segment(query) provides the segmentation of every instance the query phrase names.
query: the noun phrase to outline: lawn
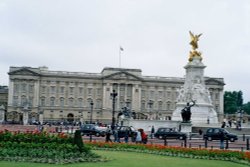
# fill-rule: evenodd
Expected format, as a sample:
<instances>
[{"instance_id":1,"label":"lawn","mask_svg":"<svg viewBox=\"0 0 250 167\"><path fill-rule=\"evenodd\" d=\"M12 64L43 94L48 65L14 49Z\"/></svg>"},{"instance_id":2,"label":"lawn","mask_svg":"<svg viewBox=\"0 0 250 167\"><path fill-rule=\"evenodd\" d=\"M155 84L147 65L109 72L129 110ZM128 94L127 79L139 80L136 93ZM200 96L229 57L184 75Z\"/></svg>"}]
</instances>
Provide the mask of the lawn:
<instances>
[{"instance_id":1,"label":"lawn","mask_svg":"<svg viewBox=\"0 0 250 167\"><path fill-rule=\"evenodd\" d=\"M45 164L24 163L16 162L4 162L0 161L0 166L3 167L50 167L54 166L59 167L161 167L165 166L170 167L216 167L220 166L225 167L247 167L247 165L243 165L235 163L223 161L211 160L192 159L186 158L170 157L166 156L154 155L142 153L127 152L105 151L94 151L97 153L103 156L105 156L113 160L107 162L89 163L82 163L65 165Z\"/></svg>"}]
</instances>

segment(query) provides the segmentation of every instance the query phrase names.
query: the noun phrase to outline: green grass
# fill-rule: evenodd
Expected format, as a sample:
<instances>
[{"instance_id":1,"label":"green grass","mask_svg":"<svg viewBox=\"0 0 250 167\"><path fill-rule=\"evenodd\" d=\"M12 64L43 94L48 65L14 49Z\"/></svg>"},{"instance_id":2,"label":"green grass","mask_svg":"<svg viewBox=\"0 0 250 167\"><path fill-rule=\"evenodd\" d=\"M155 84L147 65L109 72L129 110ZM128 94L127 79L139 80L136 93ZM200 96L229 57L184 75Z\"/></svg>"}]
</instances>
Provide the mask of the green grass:
<instances>
[{"instance_id":1,"label":"green grass","mask_svg":"<svg viewBox=\"0 0 250 167\"><path fill-rule=\"evenodd\" d=\"M219 167L217 166L226 167L247 167L247 165L243 165L231 162L212 160L191 159L185 158L171 157L141 153L127 152L105 151L98 151L100 150L96 151L95 152L103 156L107 157L111 159L112 160L107 162L87 163L82 163L65 165L43 164L26 163L14 162L6 162L0 161L0 166L3 167L50 167L54 166L59 167L165 167L163 166L172 167Z\"/></svg>"}]
</instances>

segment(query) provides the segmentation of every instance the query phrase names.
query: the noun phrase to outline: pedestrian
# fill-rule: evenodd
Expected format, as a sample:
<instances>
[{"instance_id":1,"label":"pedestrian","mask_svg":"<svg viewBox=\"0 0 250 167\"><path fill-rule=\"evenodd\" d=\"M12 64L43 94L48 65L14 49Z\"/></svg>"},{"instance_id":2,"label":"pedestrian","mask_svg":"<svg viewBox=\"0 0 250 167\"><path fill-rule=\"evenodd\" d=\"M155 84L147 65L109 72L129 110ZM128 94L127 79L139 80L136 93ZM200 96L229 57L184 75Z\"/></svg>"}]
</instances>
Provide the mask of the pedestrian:
<instances>
[{"instance_id":1,"label":"pedestrian","mask_svg":"<svg viewBox=\"0 0 250 167\"><path fill-rule=\"evenodd\" d=\"M220 133L220 149L224 149L224 145L225 135L223 131L218 132Z\"/></svg>"},{"instance_id":2,"label":"pedestrian","mask_svg":"<svg viewBox=\"0 0 250 167\"><path fill-rule=\"evenodd\" d=\"M147 144L147 135L144 131L143 129L139 129L141 133L142 142L143 144Z\"/></svg>"},{"instance_id":3,"label":"pedestrian","mask_svg":"<svg viewBox=\"0 0 250 167\"><path fill-rule=\"evenodd\" d=\"M110 137L112 133L111 129L109 127L107 128L106 137L106 142L112 142L111 138Z\"/></svg>"},{"instance_id":4,"label":"pedestrian","mask_svg":"<svg viewBox=\"0 0 250 167\"><path fill-rule=\"evenodd\" d=\"M127 143L128 143L129 137L129 131L127 127L125 130L124 142Z\"/></svg>"},{"instance_id":5,"label":"pedestrian","mask_svg":"<svg viewBox=\"0 0 250 167\"><path fill-rule=\"evenodd\" d=\"M202 135L203 132L200 128L198 132L199 132L199 135Z\"/></svg>"},{"instance_id":6,"label":"pedestrian","mask_svg":"<svg viewBox=\"0 0 250 167\"><path fill-rule=\"evenodd\" d=\"M227 123L223 121L221 127L221 128L225 128L226 124Z\"/></svg>"},{"instance_id":7,"label":"pedestrian","mask_svg":"<svg viewBox=\"0 0 250 167\"><path fill-rule=\"evenodd\" d=\"M150 133L151 139L153 139L155 131L154 126L152 126L151 131L151 135Z\"/></svg>"},{"instance_id":8,"label":"pedestrian","mask_svg":"<svg viewBox=\"0 0 250 167\"><path fill-rule=\"evenodd\" d=\"M141 133L138 129L136 132L136 141L137 145L139 142L140 144L142 140Z\"/></svg>"}]
</instances>

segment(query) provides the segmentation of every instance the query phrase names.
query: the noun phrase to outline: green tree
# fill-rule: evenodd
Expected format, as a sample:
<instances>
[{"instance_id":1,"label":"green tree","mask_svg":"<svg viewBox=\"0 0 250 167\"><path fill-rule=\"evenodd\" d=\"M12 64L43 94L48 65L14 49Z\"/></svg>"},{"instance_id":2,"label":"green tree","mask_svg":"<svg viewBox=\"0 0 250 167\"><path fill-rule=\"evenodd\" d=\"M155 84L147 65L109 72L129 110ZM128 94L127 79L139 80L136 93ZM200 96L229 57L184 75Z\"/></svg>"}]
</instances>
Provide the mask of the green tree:
<instances>
[{"instance_id":1,"label":"green tree","mask_svg":"<svg viewBox=\"0 0 250 167\"><path fill-rule=\"evenodd\" d=\"M243 104L243 108L244 112L245 113L249 115L250 115L250 102L245 103L247 104Z\"/></svg>"},{"instance_id":2,"label":"green tree","mask_svg":"<svg viewBox=\"0 0 250 167\"><path fill-rule=\"evenodd\" d=\"M242 91L237 91L239 92L235 91L231 92L232 91L225 91L224 96L224 113L227 114L233 114L239 109L243 107L243 95Z\"/></svg>"}]
</instances>

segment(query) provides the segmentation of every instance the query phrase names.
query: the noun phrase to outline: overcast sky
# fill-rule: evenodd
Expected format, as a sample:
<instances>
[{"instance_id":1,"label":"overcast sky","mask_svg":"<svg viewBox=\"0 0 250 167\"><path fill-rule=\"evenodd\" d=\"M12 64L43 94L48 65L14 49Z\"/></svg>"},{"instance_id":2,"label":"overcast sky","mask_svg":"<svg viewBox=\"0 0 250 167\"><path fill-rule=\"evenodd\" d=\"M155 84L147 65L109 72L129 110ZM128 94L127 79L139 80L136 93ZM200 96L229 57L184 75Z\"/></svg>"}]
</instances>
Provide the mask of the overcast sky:
<instances>
[{"instance_id":1,"label":"overcast sky","mask_svg":"<svg viewBox=\"0 0 250 167\"><path fill-rule=\"evenodd\" d=\"M190 43L189 29L196 34L202 33L199 43L199 49L203 55L203 63L207 66L205 70L205 76L225 78L225 91L243 90L244 102L250 101L250 27L250 0L244 0L39 0L0 0L0 85L8 85L8 72L10 66L28 66L32 67L47 66L49 70L58 71L87 72L100 73L104 67L119 67L119 45L124 48L121 57L121 68L138 68L142 70L142 74L148 76L181 77L185 75L184 67L188 61L188 56L191 49Z\"/></svg>"}]
</instances>

